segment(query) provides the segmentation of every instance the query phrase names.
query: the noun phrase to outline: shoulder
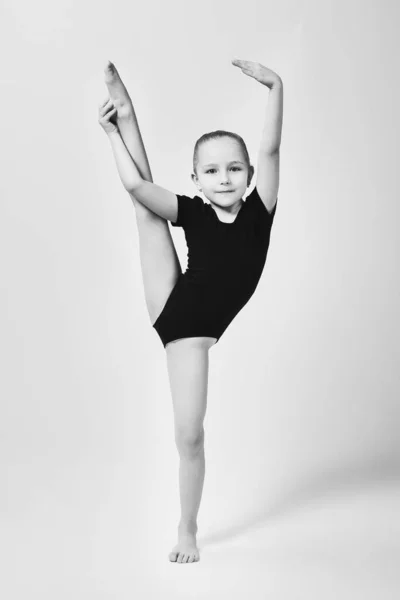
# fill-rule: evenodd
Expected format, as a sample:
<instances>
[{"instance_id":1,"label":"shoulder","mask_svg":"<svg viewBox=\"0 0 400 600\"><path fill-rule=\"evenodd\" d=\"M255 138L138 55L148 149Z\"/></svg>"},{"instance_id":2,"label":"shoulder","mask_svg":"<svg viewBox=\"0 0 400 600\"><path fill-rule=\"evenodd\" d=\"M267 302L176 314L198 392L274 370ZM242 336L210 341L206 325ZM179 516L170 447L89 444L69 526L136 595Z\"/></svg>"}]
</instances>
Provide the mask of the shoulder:
<instances>
[{"instance_id":1,"label":"shoulder","mask_svg":"<svg viewBox=\"0 0 400 600\"><path fill-rule=\"evenodd\" d=\"M176 194L178 206L177 219L175 222L171 222L171 225L177 227L184 227L196 222L201 214L204 210L205 203L200 196L196 195L192 197L182 194Z\"/></svg>"},{"instance_id":2,"label":"shoulder","mask_svg":"<svg viewBox=\"0 0 400 600\"><path fill-rule=\"evenodd\" d=\"M246 203L249 203L249 209L250 207L261 216L265 217L272 222L275 216L278 198L277 197L275 203L272 208L268 209L263 201L260 196L256 185L246 198Z\"/></svg>"}]
</instances>

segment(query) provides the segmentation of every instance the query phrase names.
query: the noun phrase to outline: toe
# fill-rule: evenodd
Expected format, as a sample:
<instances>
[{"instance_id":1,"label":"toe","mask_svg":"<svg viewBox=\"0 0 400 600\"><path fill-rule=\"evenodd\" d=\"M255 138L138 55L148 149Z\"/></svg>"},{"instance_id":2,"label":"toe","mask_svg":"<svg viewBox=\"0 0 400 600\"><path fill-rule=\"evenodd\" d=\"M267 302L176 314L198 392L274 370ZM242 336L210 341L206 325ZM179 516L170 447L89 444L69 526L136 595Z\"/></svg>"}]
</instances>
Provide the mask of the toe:
<instances>
[{"instance_id":1,"label":"toe","mask_svg":"<svg viewBox=\"0 0 400 600\"><path fill-rule=\"evenodd\" d=\"M112 62L108 60L105 65L104 68L105 73L109 75L113 73L114 67L114 66Z\"/></svg>"},{"instance_id":2,"label":"toe","mask_svg":"<svg viewBox=\"0 0 400 600\"><path fill-rule=\"evenodd\" d=\"M191 563L195 561L195 556L193 555L192 554L189 558L188 562Z\"/></svg>"},{"instance_id":3,"label":"toe","mask_svg":"<svg viewBox=\"0 0 400 600\"><path fill-rule=\"evenodd\" d=\"M169 560L172 562L176 562L177 560L178 553L176 552L171 552L169 555Z\"/></svg>"}]
</instances>

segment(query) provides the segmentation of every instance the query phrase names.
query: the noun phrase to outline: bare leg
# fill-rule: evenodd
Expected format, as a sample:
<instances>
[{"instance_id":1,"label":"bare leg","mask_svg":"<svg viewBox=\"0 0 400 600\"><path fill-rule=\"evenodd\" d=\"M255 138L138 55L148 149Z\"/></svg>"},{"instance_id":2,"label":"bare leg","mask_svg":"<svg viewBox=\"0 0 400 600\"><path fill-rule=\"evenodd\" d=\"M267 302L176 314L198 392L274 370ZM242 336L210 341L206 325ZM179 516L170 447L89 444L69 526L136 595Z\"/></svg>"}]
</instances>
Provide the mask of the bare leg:
<instances>
[{"instance_id":1,"label":"bare leg","mask_svg":"<svg viewBox=\"0 0 400 600\"><path fill-rule=\"evenodd\" d=\"M208 349L216 342L215 338L198 337L179 340L167 344L166 353L174 408L176 441L180 459L179 477L181 509L181 518L178 530L178 544L170 554L170 560L176 562L194 562L200 559L196 544L197 518L202 493L205 470L203 421L206 408L208 373ZM139 234L140 250L143 279L147 305L152 323L156 320L176 282L181 269L171 235L166 221L151 211L131 195L134 204ZM106 82L110 96L118 112L117 122L122 139L144 178L152 182L150 170L138 126L131 99L114 66L112 65L105 68Z\"/></svg>"},{"instance_id":2,"label":"bare leg","mask_svg":"<svg viewBox=\"0 0 400 600\"><path fill-rule=\"evenodd\" d=\"M181 516L178 528L178 542L169 555L169 561L182 563L199 561L200 557L196 543L197 525L197 518L202 495L205 473L204 432L203 423L206 411L208 383L209 349L215 342L217 338L203 337L185 338L168 343L166 347L168 371L174 410L175 439L180 458L179 476Z\"/></svg>"},{"instance_id":3,"label":"bare leg","mask_svg":"<svg viewBox=\"0 0 400 600\"><path fill-rule=\"evenodd\" d=\"M181 267L167 222L167 221L151 211L130 194L135 208L137 226L139 237L140 256L145 298L150 318L152 324L156 321L172 290L181 271ZM123 140L143 178L149 181L153 181L147 157L138 124L132 101L113 63L108 63L105 69L105 81L110 96L117 110L117 124Z\"/></svg>"}]
</instances>

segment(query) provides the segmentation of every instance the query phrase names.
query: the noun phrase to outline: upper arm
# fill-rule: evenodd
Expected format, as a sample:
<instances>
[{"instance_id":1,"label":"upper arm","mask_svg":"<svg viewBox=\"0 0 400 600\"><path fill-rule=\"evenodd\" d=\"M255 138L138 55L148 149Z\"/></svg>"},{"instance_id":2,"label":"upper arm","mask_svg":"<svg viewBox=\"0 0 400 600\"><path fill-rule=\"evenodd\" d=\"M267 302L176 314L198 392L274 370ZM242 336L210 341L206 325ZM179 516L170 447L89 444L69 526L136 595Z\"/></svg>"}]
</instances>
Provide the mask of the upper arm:
<instances>
[{"instance_id":1,"label":"upper arm","mask_svg":"<svg viewBox=\"0 0 400 600\"><path fill-rule=\"evenodd\" d=\"M177 218L170 222L175 227L183 227L185 231L194 227L199 227L203 214L204 216L205 205L202 199L198 196L191 197L184 195L177 194L176 196L178 205L177 214Z\"/></svg>"},{"instance_id":2,"label":"upper arm","mask_svg":"<svg viewBox=\"0 0 400 600\"><path fill-rule=\"evenodd\" d=\"M176 194L154 183L143 179L140 184L133 189L130 193L140 202L154 213L167 220L176 221L178 213L178 203Z\"/></svg>"},{"instance_id":3,"label":"upper arm","mask_svg":"<svg viewBox=\"0 0 400 600\"><path fill-rule=\"evenodd\" d=\"M273 153L260 152L258 158L257 180L256 185L259 195L270 214L276 203L279 186L279 176L280 154L279 150Z\"/></svg>"}]
</instances>

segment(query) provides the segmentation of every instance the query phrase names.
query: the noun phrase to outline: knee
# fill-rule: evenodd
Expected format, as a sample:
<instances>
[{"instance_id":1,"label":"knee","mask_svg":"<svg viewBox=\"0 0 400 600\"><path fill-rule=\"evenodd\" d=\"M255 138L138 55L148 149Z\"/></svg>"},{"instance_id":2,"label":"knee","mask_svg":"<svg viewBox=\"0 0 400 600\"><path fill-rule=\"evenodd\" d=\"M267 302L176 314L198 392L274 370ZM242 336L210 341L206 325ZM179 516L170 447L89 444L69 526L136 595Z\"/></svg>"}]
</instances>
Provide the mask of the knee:
<instances>
[{"instance_id":1,"label":"knee","mask_svg":"<svg viewBox=\"0 0 400 600\"><path fill-rule=\"evenodd\" d=\"M176 444L179 452L186 454L195 454L201 450L204 446L204 428L193 428L181 427L176 429L175 438Z\"/></svg>"}]
</instances>

